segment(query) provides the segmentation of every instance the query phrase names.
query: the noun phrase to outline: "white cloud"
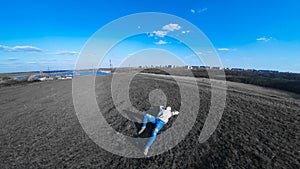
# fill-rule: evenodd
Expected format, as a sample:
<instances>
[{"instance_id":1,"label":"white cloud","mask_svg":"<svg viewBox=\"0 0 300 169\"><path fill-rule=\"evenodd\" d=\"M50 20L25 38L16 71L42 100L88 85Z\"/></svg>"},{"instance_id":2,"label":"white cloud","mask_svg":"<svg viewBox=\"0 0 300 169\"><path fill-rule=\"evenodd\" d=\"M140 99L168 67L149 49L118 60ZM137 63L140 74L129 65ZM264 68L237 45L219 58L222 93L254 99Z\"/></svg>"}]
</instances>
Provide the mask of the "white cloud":
<instances>
[{"instance_id":1,"label":"white cloud","mask_svg":"<svg viewBox=\"0 0 300 169\"><path fill-rule=\"evenodd\" d=\"M180 30L181 28L182 27L178 24L175 24L171 23L162 27L163 30L170 31L170 32L176 30Z\"/></svg>"},{"instance_id":2,"label":"white cloud","mask_svg":"<svg viewBox=\"0 0 300 169\"><path fill-rule=\"evenodd\" d=\"M184 30L180 33L185 34L186 34L190 32L189 30Z\"/></svg>"},{"instance_id":3,"label":"white cloud","mask_svg":"<svg viewBox=\"0 0 300 169\"><path fill-rule=\"evenodd\" d=\"M161 40L157 42L154 44L161 45L168 44L166 43L168 42Z\"/></svg>"},{"instance_id":4,"label":"white cloud","mask_svg":"<svg viewBox=\"0 0 300 169\"><path fill-rule=\"evenodd\" d=\"M33 46L23 45L25 46L14 46L12 47L8 46L0 45L0 51L11 52L42 52L44 51L40 48ZM76 51L72 51L62 50L63 51L52 52L54 53L50 53L48 54L64 55L77 55L80 53ZM9 59L7 60L11 60L13 59ZM45 50L44 52L46 52Z\"/></svg>"},{"instance_id":5,"label":"white cloud","mask_svg":"<svg viewBox=\"0 0 300 169\"><path fill-rule=\"evenodd\" d=\"M221 51L230 51L232 49L226 48L219 48L216 50Z\"/></svg>"},{"instance_id":6,"label":"white cloud","mask_svg":"<svg viewBox=\"0 0 300 169\"><path fill-rule=\"evenodd\" d=\"M189 11L192 13L200 13L204 12L208 10L208 8L202 8L198 10L192 9Z\"/></svg>"},{"instance_id":7,"label":"white cloud","mask_svg":"<svg viewBox=\"0 0 300 169\"><path fill-rule=\"evenodd\" d=\"M58 51L53 54L60 55L77 55L80 53L76 51Z\"/></svg>"},{"instance_id":8,"label":"white cloud","mask_svg":"<svg viewBox=\"0 0 300 169\"><path fill-rule=\"evenodd\" d=\"M221 51L236 51L238 49L226 48L219 48L216 50Z\"/></svg>"},{"instance_id":9,"label":"white cloud","mask_svg":"<svg viewBox=\"0 0 300 169\"><path fill-rule=\"evenodd\" d=\"M262 41L267 42L271 40L273 38L271 37L264 37L266 36L255 39L258 41Z\"/></svg>"},{"instance_id":10,"label":"white cloud","mask_svg":"<svg viewBox=\"0 0 300 169\"><path fill-rule=\"evenodd\" d=\"M0 45L0 50L4 50L5 51L10 49L10 47L6 46Z\"/></svg>"},{"instance_id":11,"label":"white cloud","mask_svg":"<svg viewBox=\"0 0 300 169\"><path fill-rule=\"evenodd\" d=\"M148 37L152 37L156 34L153 33L147 33Z\"/></svg>"},{"instance_id":12,"label":"white cloud","mask_svg":"<svg viewBox=\"0 0 300 169\"><path fill-rule=\"evenodd\" d=\"M180 30L181 28L182 27L178 24L177 24L169 23L171 24L164 25L162 28L162 30L153 31L152 33L148 33L149 38L150 37L153 37L155 35L157 37L165 37L168 33L176 30ZM186 31L184 31L184 33L188 33L190 31L188 30Z\"/></svg>"},{"instance_id":13,"label":"white cloud","mask_svg":"<svg viewBox=\"0 0 300 169\"><path fill-rule=\"evenodd\" d=\"M12 47L0 45L0 50L4 51L13 52L40 52L43 51L39 48L34 46L16 46Z\"/></svg>"},{"instance_id":14,"label":"white cloud","mask_svg":"<svg viewBox=\"0 0 300 169\"><path fill-rule=\"evenodd\" d=\"M40 48L32 46L16 46L10 49L13 51L20 52L41 52L42 50Z\"/></svg>"},{"instance_id":15,"label":"white cloud","mask_svg":"<svg viewBox=\"0 0 300 169\"><path fill-rule=\"evenodd\" d=\"M157 31L153 31L154 34L159 37L163 37L167 35L167 33L168 32L159 30ZM150 35L151 37L151 34Z\"/></svg>"}]
</instances>

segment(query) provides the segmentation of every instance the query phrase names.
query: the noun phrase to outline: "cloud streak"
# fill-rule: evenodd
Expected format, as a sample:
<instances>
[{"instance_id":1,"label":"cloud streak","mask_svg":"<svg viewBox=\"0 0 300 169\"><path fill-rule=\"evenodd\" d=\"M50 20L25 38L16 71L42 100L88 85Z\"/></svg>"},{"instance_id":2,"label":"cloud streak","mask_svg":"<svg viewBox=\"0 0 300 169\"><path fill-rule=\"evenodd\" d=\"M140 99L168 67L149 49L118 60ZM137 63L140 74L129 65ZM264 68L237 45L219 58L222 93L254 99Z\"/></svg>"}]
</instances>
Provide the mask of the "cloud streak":
<instances>
[{"instance_id":1,"label":"cloud streak","mask_svg":"<svg viewBox=\"0 0 300 169\"><path fill-rule=\"evenodd\" d=\"M160 45L163 45L168 43L168 42L161 40L159 40L159 41L154 44Z\"/></svg>"},{"instance_id":2,"label":"cloud streak","mask_svg":"<svg viewBox=\"0 0 300 169\"><path fill-rule=\"evenodd\" d=\"M221 51L229 51L231 49L227 48L219 48L216 50Z\"/></svg>"},{"instance_id":3,"label":"cloud streak","mask_svg":"<svg viewBox=\"0 0 300 169\"><path fill-rule=\"evenodd\" d=\"M264 37L266 36L255 39L258 41L262 41L267 42L271 40L273 38L271 37Z\"/></svg>"},{"instance_id":4,"label":"cloud streak","mask_svg":"<svg viewBox=\"0 0 300 169\"><path fill-rule=\"evenodd\" d=\"M198 10L192 9L190 9L190 12L196 14L196 13L200 13L204 12L208 10L208 8L202 8Z\"/></svg>"},{"instance_id":5,"label":"cloud streak","mask_svg":"<svg viewBox=\"0 0 300 169\"><path fill-rule=\"evenodd\" d=\"M0 44L0 49L1 51L12 52L41 52L43 51L39 48L34 46L16 46L12 47L1 45Z\"/></svg>"},{"instance_id":6,"label":"cloud streak","mask_svg":"<svg viewBox=\"0 0 300 169\"><path fill-rule=\"evenodd\" d=\"M77 55L80 53L76 51L58 51L53 54L60 55Z\"/></svg>"},{"instance_id":7,"label":"cloud streak","mask_svg":"<svg viewBox=\"0 0 300 169\"><path fill-rule=\"evenodd\" d=\"M17 46L9 47L11 46L0 45L0 51L7 52L42 52L44 51L40 48L33 46L23 45L25 46ZM53 53L49 53L47 54L62 55L77 55L80 53L76 51L63 50L59 50L61 51L51 52ZM15 60L13 59L7 59L10 60ZM163 33L159 33L162 34L163 36Z\"/></svg>"},{"instance_id":8,"label":"cloud streak","mask_svg":"<svg viewBox=\"0 0 300 169\"><path fill-rule=\"evenodd\" d=\"M235 51L237 49L225 48L219 48L216 50L221 51Z\"/></svg>"},{"instance_id":9,"label":"cloud streak","mask_svg":"<svg viewBox=\"0 0 300 169\"><path fill-rule=\"evenodd\" d=\"M11 61L19 60L16 58L9 58L6 60Z\"/></svg>"}]
</instances>

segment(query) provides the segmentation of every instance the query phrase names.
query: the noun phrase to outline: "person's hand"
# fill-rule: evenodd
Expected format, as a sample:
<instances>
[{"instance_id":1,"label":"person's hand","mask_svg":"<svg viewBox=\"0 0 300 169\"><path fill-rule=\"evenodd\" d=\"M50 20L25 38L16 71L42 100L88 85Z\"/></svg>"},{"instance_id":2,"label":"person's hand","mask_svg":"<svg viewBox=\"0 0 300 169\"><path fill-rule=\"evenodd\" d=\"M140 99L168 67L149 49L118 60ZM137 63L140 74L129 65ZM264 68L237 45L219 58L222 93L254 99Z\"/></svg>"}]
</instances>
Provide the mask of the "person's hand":
<instances>
[{"instance_id":1,"label":"person's hand","mask_svg":"<svg viewBox=\"0 0 300 169\"><path fill-rule=\"evenodd\" d=\"M173 115L178 115L179 113L179 112L175 110L175 111L172 112Z\"/></svg>"}]
</instances>

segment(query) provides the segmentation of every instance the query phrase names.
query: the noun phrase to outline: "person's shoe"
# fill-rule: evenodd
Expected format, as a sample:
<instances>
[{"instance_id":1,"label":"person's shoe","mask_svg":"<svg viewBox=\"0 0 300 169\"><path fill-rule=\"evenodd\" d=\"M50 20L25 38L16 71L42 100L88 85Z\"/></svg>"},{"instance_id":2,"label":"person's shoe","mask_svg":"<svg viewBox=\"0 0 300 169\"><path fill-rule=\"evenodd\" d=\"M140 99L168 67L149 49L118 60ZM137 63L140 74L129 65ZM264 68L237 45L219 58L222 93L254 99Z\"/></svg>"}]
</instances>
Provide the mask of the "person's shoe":
<instances>
[{"instance_id":1,"label":"person's shoe","mask_svg":"<svg viewBox=\"0 0 300 169\"><path fill-rule=\"evenodd\" d=\"M146 147L144 150L144 155L146 156L148 153L149 147Z\"/></svg>"},{"instance_id":2,"label":"person's shoe","mask_svg":"<svg viewBox=\"0 0 300 169\"><path fill-rule=\"evenodd\" d=\"M142 127L138 133L139 136L143 131L144 131L146 127Z\"/></svg>"}]
</instances>

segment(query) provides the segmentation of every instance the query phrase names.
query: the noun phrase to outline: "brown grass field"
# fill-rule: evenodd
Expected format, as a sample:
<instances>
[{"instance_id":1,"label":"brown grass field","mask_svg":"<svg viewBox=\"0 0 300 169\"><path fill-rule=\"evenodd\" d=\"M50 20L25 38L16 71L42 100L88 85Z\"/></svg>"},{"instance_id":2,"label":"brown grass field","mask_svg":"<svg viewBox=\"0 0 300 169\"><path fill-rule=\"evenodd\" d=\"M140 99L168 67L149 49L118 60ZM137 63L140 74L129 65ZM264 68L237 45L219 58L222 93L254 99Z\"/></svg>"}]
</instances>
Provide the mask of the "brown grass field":
<instances>
[{"instance_id":1,"label":"brown grass field","mask_svg":"<svg viewBox=\"0 0 300 169\"><path fill-rule=\"evenodd\" d=\"M127 158L116 155L104 150L94 143L83 130L75 113L72 97L72 80L67 80L31 83L9 86L0 88L0 162L0 168L140 168L247 168L300 168L300 104L299 95L272 89L232 82L228 82L226 105L223 116L216 130L209 140L201 144L197 141L210 106L210 84L208 79L199 78L197 82L201 99L197 118L192 130L188 133L187 137L171 150L159 155L142 159ZM148 110L151 106L148 99L149 93L155 89L162 89L168 97L167 103L178 109L180 104L177 85L161 76L157 75L143 75L135 76L130 86L130 100L135 107L140 110ZM140 127L122 117L116 110L112 101L110 90L111 75L96 77L96 91L99 107L105 110L103 114L109 123L118 131L127 135L134 135ZM160 132L167 130L177 118L173 118ZM152 130L148 129L143 136L149 136Z\"/></svg>"}]
</instances>

